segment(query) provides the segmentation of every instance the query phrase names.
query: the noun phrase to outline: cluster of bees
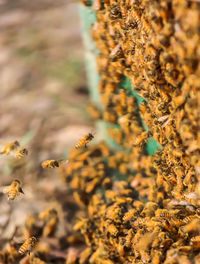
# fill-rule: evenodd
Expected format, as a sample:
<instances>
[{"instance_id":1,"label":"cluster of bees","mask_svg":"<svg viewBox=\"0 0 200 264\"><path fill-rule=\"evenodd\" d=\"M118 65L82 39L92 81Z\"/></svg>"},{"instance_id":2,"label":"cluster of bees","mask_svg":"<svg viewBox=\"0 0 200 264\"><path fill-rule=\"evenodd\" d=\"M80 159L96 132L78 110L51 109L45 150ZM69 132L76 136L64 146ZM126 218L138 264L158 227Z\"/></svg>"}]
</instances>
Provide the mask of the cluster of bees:
<instances>
[{"instance_id":1,"label":"cluster of bees","mask_svg":"<svg viewBox=\"0 0 200 264\"><path fill-rule=\"evenodd\" d=\"M152 263L195 264L200 263L200 217L199 208L200 186L199 182L200 172L200 73L200 35L199 31L200 11L200 1L176 0L167 1L155 0L95 0L93 1L82 1L85 5L95 11L97 20L92 26L90 32L99 51L97 59L97 64L101 79L99 86L99 92L101 96L102 106L100 110L94 105L89 105L89 110L93 119L103 119L107 125L109 134L121 148L117 153L113 152L103 143L80 153L70 153L70 166L61 172L74 191L74 197L78 204L86 209L87 216L79 220L74 228L83 234L88 247L77 258L77 263L104 263L108 264L119 263ZM154 138L160 146L154 156L148 156L146 151L148 142ZM124 83L127 77L135 90ZM136 91L140 99L132 97Z\"/></svg>"},{"instance_id":2,"label":"cluster of bees","mask_svg":"<svg viewBox=\"0 0 200 264\"><path fill-rule=\"evenodd\" d=\"M200 153L200 62L200 34L199 30L200 12L200 1L176 0L165 1L159 0L95 0L93 1L82 1L86 6L95 10L97 19L91 28L91 34L99 51L97 64L101 79L99 86L102 104L102 110L91 104L89 110L93 119L103 119L108 127L108 133L120 147L120 151L114 151L104 142L87 147L94 136L91 132L82 138L71 151L67 160L48 160L41 164L43 168L58 168L65 182L72 190L75 201L84 212L74 224L74 234L81 233L84 237L86 246L80 250L68 251L65 264L119 264L123 263L182 264L196 264L200 263ZM16 256L31 251L38 237L51 235L57 227L58 217L53 208L30 220L26 226L28 240L16 252ZM20 182L17 180L4 190L10 200L14 199L22 191ZM149 156L146 147L153 137L161 146L153 156ZM26 263L46 263L32 253ZM127 77L135 89L133 90L124 83ZM1 154L9 154L9 148L13 151L10 147L3 150ZM11 245L7 252L16 251ZM14 186L16 195L10 194ZM137 99L132 95L138 93ZM62 166L68 161L67 167Z\"/></svg>"}]
</instances>

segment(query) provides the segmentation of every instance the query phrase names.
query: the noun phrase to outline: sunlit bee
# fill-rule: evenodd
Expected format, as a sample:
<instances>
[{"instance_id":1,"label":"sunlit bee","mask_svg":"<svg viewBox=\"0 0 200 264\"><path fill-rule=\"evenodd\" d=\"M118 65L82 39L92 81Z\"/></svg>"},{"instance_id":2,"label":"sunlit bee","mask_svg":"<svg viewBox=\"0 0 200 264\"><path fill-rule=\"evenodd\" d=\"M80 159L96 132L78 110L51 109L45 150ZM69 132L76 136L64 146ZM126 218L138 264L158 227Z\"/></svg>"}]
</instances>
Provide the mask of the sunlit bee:
<instances>
[{"instance_id":1,"label":"sunlit bee","mask_svg":"<svg viewBox=\"0 0 200 264\"><path fill-rule=\"evenodd\" d=\"M53 208L49 208L39 214L39 218L43 220L47 220L51 218L56 216L57 218L57 211Z\"/></svg>"},{"instance_id":2,"label":"sunlit bee","mask_svg":"<svg viewBox=\"0 0 200 264\"><path fill-rule=\"evenodd\" d=\"M21 193L25 194L24 193L23 190L22 190L20 181L18 180L14 180L11 184L11 185L4 188L3 193L4 193L8 195L8 200L11 201L9 200L14 200L16 197L17 196Z\"/></svg>"},{"instance_id":3,"label":"sunlit bee","mask_svg":"<svg viewBox=\"0 0 200 264\"><path fill-rule=\"evenodd\" d=\"M28 155L28 150L25 148L21 148L18 150L17 151L15 154L15 156L17 159L21 159Z\"/></svg>"},{"instance_id":4,"label":"sunlit bee","mask_svg":"<svg viewBox=\"0 0 200 264\"><path fill-rule=\"evenodd\" d=\"M57 216L55 216L51 218L47 221L45 226L43 230L43 235L46 237L52 234L53 234L56 229L56 227L58 223L58 221L59 221Z\"/></svg>"},{"instance_id":5,"label":"sunlit bee","mask_svg":"<svg viewBox=\"0 0 200 264\"><path fill-rule=\"evenodd\" d=\"M57 160L47 160L45 161L40 165L44 168L55 168L59 167L64 164L68 162L68 160L64 159L59 159Z\"/></svg>"},{"instance_id":6,"label":"sunlit bee","mask_svg":"<svg viewBox=\"0 0 200 264\"><path fill-rule=\"evenodd\" d=\"M142 144L146 142L150 136L150 132L148 131L144 131L144 132L140 134L140 135L136 137L134 142L134 146L137 146Z\"/></svg>"},{"instance_id":7,"label":"sunlit bee","mask_svg":"<svg viewBox=\"0 0 200 264\"><path fill-rule=\"evenodd\" d=\"M28 238L22 245L19 249L19 254L24 255L27 251L30 255L30 252L33 248L35 245L37 241L38 240L34 237L30 237L32 238Z\"/></svg>"},{"instance_id":8,"label":"sunlit bee","mask_svg":"<svg viewBox=\"0 0 200 264\"><path fill-rule=\"evenodd\" d=\"M86 149L88 143L91 142L94 137L95 136L91 133L89 133L83 137L76 143L75 148L77 149L83 147L84 145Z\"/></svg>"},{"instance_id":9,"label":"sunlit bee","mask_svg":"<svg viewBox=\"0 0 200 264\"><path fill-rule=\"evenodd\" d=\"M97 107L93 104L89 104L88 107L89 114L90 114L93 119L97 120L101 118L101 113Z\"/></svg>"},{"instance_id":10,"label":"sunlit bee","mask_svg":"<svg viewBox=\"0 0 200 264\"><path fill-rule=\"evenodd\" d=\"M12 142L6 145L2 151L1 150L0 154L7 154L7 155L11 153L11 152L16 150L20 145L21 144L17 141L13 141L15 142Z\"/></svg>"}]
</instances>

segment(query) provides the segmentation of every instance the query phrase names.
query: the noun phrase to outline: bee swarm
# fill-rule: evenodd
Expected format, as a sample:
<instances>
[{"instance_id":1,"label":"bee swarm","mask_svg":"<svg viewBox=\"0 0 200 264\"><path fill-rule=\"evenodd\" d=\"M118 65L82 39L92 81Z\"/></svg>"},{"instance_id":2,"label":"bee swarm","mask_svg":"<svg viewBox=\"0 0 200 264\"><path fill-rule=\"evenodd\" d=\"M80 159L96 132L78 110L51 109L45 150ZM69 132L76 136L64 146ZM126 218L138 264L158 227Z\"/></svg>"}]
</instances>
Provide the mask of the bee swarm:
<instances>
[{"instance_id":1,"label":"bee swarm","mask_svg":"<svg viewBox=\"0 0 200 264\"><path fill-rule=\"evenodd\" d=\"M81 231L88 247L82 254L79 263L150 263L157 264L200 263L200 204L199 200L200 190L199 180L200 168L200 63L200 34L199 30L200 12L200 5L199 1L173 0L169 1L141 0L103 1L94 1L92 8L96 11L97 21L91 26L91 34L100 53L97 58L98 69L101 77L99 89L103 106L102 113L96 113L93 108L91 115L95 117L102 116L103 120L112 124L108 128L108 133L120 146L124 147L122 151L113 154L104 143L77 154L72 154L70 166L65 170L65 177L74 191L74 196L79 205L85 207L87 212L87 217L78 221L74 228ZM151 136L161 145L162 150L158 150L153 156L148 156L145 151L145 144ZM129 78L135 90L145 99L139 106L131 91L121 86L122 81L125 77ZM149 130L145 131L143 127L141 117Z\"/></svg>"},{"instance_id":2,"label":"bee swarm","mask_svg":"<svg viewBox=\"0 0 200 264\"><path fill-rule=\"evenodd\" d=\"M74 198L80 209L71 219L73 226L71 233L65 235L65 244L60 241L61 247L67 246L67 254L58 262L49 263L84 264L142 264L146 263L159 264L200 264L200 111L200 1L190 0L95 0L93 1L80 1L87 6L95 10L97 19L90 30L99 52L97 64L101 79L99 84L102 106L101 110L91 103L89 110L94 119L101 119L108 123L108 133L120 147L120 151L111 150L107 144L103 142L92 146L72 148L67 166L59 168L63 180L72 189ZM25 231L27 237L54 238L59 224L59 214L53 209L27 219ZM34 254L26 258L26 264L47 263L51 254L51 246L39 244L35 249ZM16 248L11 244L0 251L0 263L14 263L20 259ZM146 150L147 143L152 136L162 147L150 157ZM132 91L122 85L125 78L129 79L134 89L144 100L139 105ZM77 249L69 246L78 244Z\"/></svg>"}]
</instances>

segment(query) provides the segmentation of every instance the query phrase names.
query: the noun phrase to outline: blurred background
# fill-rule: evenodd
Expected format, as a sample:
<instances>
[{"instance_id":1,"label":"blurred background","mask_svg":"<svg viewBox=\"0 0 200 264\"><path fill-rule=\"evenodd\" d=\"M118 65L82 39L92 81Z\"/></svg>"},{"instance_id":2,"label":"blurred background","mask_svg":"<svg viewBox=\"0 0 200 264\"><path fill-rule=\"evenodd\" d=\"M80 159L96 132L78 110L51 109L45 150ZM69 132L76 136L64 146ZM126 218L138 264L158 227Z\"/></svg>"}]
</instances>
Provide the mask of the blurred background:
<instances>
[{"instance_id":1,"label":"blurred background","mask_svg":"<svg viewBox=\"0 0 200 264\"><path fill-rule=\"evenodd\" d=\"M58 170L42 170L40 163L46 159L60 158L67 155L68 150L73 146L80 137L91 131L91 121L88 116L86 108L88 101L88 92L85 74L84 57L77 1L73 0L15 0L0 0L0 132L0 142L1 148L7 143L17 140L30 151L27 158L19 161L13 157L1 155L0 160L0 181L1 189L15 178L20 180L25 194L9 204L6 196L1 193L0 198L1 209L0 214L0 235L1 239L11 237L16 227L24 224L24 220L30 214L39 212L52 204L59 203L61 199L71 203L71 193L67 193L67 186L63 185ZM64 218L71 211L64 211Z\"/></svg>"}]
</instances>

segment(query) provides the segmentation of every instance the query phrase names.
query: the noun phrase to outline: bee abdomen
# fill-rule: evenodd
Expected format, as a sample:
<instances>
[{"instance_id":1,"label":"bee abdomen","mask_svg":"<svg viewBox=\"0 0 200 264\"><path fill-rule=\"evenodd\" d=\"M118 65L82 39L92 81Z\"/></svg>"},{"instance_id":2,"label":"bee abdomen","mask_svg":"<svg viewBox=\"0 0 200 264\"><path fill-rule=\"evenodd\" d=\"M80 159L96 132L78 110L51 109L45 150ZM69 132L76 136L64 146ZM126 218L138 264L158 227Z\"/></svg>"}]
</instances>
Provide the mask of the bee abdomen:
<instances>
[{"instance_id":1,"label":"bee abdomen","mask_svg":"<svg viewBox=\"0 0 200 264\"><path fill-rule=\"evenodd\" d=\"M76 149L81 148L86 142L86 140L84 139L83 139L79 140L79 141L75 146Z\"/></svg>"},{"instance_id":2,"label":"bee abdomen","mask_svg":"<svg viewBox=\"0 0 200 264\"><path fill-rule=\"evenodd\" d=\"M28 247L28 243L26 241L20 248L18 252L20 252L18 253L22 255L27 251Z\"/></svg>"}]
</instances>

